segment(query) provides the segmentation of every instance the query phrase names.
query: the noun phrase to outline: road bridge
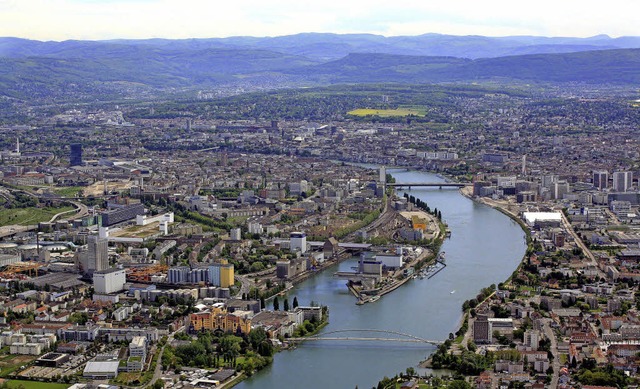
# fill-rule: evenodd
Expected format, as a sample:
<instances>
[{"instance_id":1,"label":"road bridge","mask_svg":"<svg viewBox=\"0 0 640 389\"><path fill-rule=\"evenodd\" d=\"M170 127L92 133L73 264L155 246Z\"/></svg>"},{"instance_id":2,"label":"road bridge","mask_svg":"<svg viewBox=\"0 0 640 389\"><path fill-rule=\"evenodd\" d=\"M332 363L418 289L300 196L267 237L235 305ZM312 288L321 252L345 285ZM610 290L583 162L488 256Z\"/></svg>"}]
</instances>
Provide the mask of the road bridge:
<instances>
[{"instance_id":1,"label":"road bridge","mask_svg":"<svg viewBox=\"0 0 640 389\"><path fill-rule=\"evenodd\" d=\"M446 187L453 187L460 188L473 185L473 183L457 183L447 182L443 183L423 182L416 182L414 183L388 183L385 185L392 187L437 187L441 188Z\"/></svg>"},{"instance_id":2,"label":"road bridge","mask_svg":"<svg viewBox=\"0 0 640 389\"><path fill-rule=\"evenodd\" d=\"M426 339L409 334L396 331L375 329L344 329L342 330L335 330L308 337L300 338L290 338L289 341L296 341L300 342L305 341L378 341L390 342L411 343L437 345L443 344L443 341ZM382 334L382 336L369 336L365 337L361 336L345 336L341 337L337 336L328 336L342 333L363 333ZM389 337L385 335L395 335L400 337Z\"/></svg>"}]
</instances>

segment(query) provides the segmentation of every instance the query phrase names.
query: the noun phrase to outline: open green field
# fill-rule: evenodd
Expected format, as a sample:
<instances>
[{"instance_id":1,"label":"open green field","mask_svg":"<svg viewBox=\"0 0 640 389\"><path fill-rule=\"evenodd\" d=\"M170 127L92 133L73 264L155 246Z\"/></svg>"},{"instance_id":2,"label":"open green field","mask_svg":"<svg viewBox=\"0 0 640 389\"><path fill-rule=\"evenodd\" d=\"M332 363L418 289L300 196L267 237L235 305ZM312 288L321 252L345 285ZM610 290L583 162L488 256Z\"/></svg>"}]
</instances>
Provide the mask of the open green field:
<instances>
[{"instance_id":1,"label":"open green field","mask_svg":"<svg viewBox=\"0 0 640 389\"><path fill-rule=\"evenodd\" d=\"M80 191L80 195L82 195L82 190L83 192L84 187L77 186L73 186L71 187L56 187L52 188L52 191L57 194L64 197L75 197Z\"/></svg>"},{"instance_id":2,"label":"open green field","mask_svg":"<svg viewBox=\"0 0 640 389\"><path fill-rule=\"evenodd\" d=\"M4 209L0 209L0 225L30 225L48 221L56 214L61 212L73 210L75 207L67 207L53 208L49 207L45 208L24 208Z\"/></svg>"},{"instance_id":3,"label":"open green field","mask_svg":"<svg viewBox=\"0 0 640 389\"><path fill-rule=\"evenodd\" d=\"M22 380L8 380L7 383L8 388L15 389L21 388L28 389L65 389L69 387L69 384L53 383L48 383L36 381Z\"/></svg>"},{"instance_id":4,"label":"open green field","mask_svg":"<svg viewBox=\"0 0 640 389\"><path fill-rule=\"evenodd\" d=\"M398 108L396 109L356 109L348 112L349 115L360 116L369 116L367 115L383 117L406 116L413 115L420 116L424 116L427 112L424 110L412 108Z\"/></svg>"}]
</instances>

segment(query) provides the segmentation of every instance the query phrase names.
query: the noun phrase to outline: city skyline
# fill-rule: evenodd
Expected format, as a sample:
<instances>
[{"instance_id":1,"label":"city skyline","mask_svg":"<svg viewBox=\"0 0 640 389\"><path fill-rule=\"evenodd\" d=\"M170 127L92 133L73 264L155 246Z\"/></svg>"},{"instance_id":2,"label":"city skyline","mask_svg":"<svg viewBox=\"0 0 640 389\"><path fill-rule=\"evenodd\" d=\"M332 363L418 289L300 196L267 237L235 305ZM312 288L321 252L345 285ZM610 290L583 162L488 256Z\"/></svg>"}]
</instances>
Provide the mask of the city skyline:
<instances>
[{"instance_id":1,"label":"city skyline","mask_svg":"<svg viewBox=\"0 0 640 389\"><path fill-rule=\"evenodd\" d=\"M479 3L457 0L441 3L406 1L391 3L378 0L369 1L365 7L362 3L330 1L309 4L286 0L282 0L266 3L253 0L245 0L229 3L215 3L202 0L189 0L182 2L163 0L64 0L53 2L42 0L28 0L24 1L0 0L0 35L40 40L85 39L89 40L163 38L175 39L241 36L280 36L306 32L367 33L389 36L435 33L457 35L507 36L518 35L586 37L604 34L614 37L638 35L635 14L640 6L620 0L607 2L583 1L517 3L494 0Z\"/></svg>"}]
</instances>

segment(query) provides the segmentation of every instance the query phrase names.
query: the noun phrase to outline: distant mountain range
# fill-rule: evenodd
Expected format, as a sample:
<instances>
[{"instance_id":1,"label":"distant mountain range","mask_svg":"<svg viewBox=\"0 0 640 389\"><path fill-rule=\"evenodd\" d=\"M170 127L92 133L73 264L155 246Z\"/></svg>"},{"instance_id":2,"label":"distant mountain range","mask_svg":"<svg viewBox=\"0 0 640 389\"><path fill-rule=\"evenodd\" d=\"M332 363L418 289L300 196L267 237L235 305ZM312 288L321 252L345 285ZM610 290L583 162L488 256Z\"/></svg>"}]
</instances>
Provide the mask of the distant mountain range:
<instances>
[{"instance_id":1,"label":"distant mountain range","mask_svg":"<svg viewBox=\"0 0 640 389\"><path fill-rule=\"evenodd\" d=\"M303 83L323 84L353 82L433 82L499 80L521 80L529 82L574 82L631 84L640 82L640 37L611 38L604 35L587 38L552 38L528 36L517 36L496 38L479 36L455 36L434 34L388 37L366 34L332 34L307 33L273 38L238 37L209 39L170 40L164 39L132 40L43 42L16 38L0 38L0 95L23 98L28 91L40 88L50 91L70 85L128 83L150 88L179 88L206 87L243 80L293 81Z\"/></svg>"}]
</instances>

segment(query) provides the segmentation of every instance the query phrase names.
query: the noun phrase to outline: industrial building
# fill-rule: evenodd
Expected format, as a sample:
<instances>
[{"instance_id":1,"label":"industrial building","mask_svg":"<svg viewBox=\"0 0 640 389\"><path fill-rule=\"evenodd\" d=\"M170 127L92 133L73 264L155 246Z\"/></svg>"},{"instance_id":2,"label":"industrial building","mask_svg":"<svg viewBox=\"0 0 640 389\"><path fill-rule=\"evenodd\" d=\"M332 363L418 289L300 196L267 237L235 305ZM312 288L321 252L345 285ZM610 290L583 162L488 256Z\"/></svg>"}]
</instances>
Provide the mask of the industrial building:
<instances>
[{"instance_id":1,"label":"industrial building","mask_svg":"<svg viewBox=\"0 0 640 389\"><path fill-rule=\"evenodd\" d=\"M107 294L119 292L124 290L124 285L126 281L126 273L124 269L111 269L95 272L93 275L94 291L98 294Z\"/></svg>"},{"instance_id":2,"label":"industrial building","mask_svg":"<svg viewBox=\"0 0 640 389\"><path fill-rule=\"evenodd\" d=\"M118 371L119 361L115 360L116 361L91 361L87 362L86 366L83 372L83 377L90 379L111 379L117 377Z\"/></svg>"}]
</instances>

